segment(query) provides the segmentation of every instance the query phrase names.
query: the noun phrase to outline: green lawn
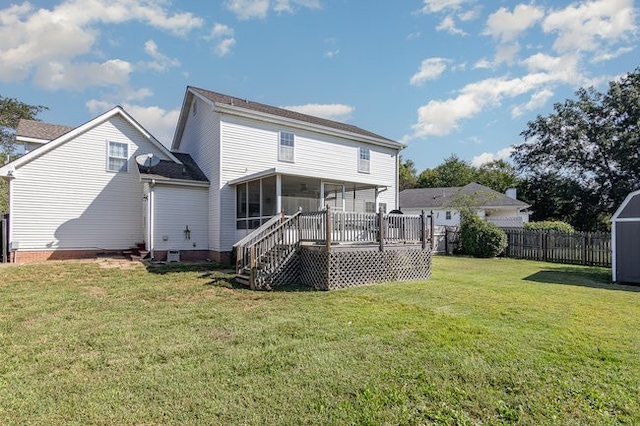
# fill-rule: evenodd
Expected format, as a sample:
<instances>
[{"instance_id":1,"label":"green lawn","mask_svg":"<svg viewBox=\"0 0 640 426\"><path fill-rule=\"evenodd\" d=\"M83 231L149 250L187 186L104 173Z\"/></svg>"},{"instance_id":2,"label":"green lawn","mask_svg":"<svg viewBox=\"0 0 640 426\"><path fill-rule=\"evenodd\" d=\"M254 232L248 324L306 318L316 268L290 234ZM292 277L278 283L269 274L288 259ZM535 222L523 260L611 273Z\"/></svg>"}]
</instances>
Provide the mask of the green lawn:
<instances>
[{"instance_id":1,"label":"green lawn","mask_svg":"<svg viewBox=\"0 0 640 426\"><path fill-rule=\"evenodd\" d=\"M514 260L435 257L432 278L425 282L393 283L329 292L297 290L254 292L231 285L231 275L195 267L125 270L100 268L98 264L73 262L0 268L0 425L50 424L241 424L245 425L352 424L640 424L640 287L611 285L609 270Z\"/></svg>"}]
</instances>

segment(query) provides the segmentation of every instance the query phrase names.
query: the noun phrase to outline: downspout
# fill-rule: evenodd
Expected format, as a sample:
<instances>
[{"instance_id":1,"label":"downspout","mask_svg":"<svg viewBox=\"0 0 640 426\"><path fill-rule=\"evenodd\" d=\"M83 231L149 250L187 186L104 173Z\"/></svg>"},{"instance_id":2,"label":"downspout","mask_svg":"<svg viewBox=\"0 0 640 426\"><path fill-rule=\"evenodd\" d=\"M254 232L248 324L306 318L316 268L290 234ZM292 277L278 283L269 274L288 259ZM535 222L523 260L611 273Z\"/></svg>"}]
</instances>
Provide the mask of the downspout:
<instances>
[{"instance_id":1,"label":"downspout","mask_svg":"<svg viewBox=\"0 0 640 426\"><path fill-rule=\"evenodd\" d=\"M148 248L152 261L154 258L154 249L155 245L154 240L155 217L154 194L154 188L156 184L155 179L152 179L149 186L148 203L148 234L149 244Z\"/></svg>"}]
</instances>

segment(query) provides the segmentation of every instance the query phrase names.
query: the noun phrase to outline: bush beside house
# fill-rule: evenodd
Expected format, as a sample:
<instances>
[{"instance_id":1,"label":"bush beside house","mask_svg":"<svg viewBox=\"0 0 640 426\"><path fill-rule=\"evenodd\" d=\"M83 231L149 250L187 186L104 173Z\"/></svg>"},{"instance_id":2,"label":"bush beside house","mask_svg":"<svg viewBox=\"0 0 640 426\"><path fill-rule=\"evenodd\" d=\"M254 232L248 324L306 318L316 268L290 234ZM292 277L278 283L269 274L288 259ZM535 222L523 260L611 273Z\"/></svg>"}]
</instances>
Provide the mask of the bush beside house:
<instances>
[{"instance_id":1,"label":"bush beside house","mask_svg":"<svg viewBox=\"0 0 640 426\"><path fill-rule=\"evenodd\" d=\"M568 223L561 221L540 221L536 222L529 222L524 224L524 228L525 230L545 232L552 231L564 233L574 233L575 229Z\"/></svg>"},{"instance_id":2,"label":"bush beside house","mask_svg":"<svg viewBox=\"0 0 640 426\"><path fill-rule=\"evenodd\" d=\"M474 257L483 258L495 257L503 252L507 245L507 237L504 231L495 225L480 219L474 214L463 214L460 232L460 241L462 253L470 255Z\"/></svg>"}]
</instances>

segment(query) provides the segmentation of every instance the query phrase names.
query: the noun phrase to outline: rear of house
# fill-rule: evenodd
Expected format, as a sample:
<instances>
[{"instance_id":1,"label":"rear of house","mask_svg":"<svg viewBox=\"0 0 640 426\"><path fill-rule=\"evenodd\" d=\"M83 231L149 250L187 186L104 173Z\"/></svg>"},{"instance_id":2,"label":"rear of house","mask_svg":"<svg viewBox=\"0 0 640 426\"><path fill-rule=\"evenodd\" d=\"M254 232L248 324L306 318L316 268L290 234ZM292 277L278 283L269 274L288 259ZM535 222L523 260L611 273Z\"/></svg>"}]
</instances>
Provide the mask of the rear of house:
<instances>
[{"instance_id":1,"label":"rear of house","mask_svg":"<svg viewBox=\"0 0 640 426\"><path fill-rule=\"evenodd\" d=\"M0 175L10 182L10 219L9 223L10 247L14 261L21 262L90 257L103 253L114 253L149 244L149 224L156 214L147 212L149 187L157 187L156 192L167 191L168 180L154 182L142 180L136 157L142 154L152 154L159 162L176 163L177 159L123 110L118 106L102 115L45 143L30 147L29 152L15 161L0 168ZM174 207L173 214L179 216Z\"/></svg>"},{"instance_id":2,"label":"rear of house","mask_svg":"<svg viewBox=\"0 0 640 426\"><path fill-rule=\"evenodd\" d=\"M197 88L189 87L186 93L172 150L189 153L200 166L211 183L209 194L209 244L212 260L227 260L233 245L279 212L291 214L299 210L316 211L327 205L342 211L376 212L381 208L387 212L397 207L398 152L403 146L399 143L356 127Z\"/></svg>"}]
</instances>

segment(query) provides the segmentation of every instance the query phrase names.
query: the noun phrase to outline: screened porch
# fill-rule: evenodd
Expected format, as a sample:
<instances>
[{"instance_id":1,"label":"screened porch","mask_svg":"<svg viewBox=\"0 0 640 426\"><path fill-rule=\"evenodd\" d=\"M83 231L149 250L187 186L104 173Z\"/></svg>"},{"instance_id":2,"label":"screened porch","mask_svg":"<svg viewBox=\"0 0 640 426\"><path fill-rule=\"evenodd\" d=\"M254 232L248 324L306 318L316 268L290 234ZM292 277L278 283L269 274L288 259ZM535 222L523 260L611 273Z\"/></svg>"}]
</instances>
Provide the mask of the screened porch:
<instances>
[{"instance_id":1,"label":"screened porch","mask_svg":"<svg viewBox=\"0 0 640 426\"><path fill-rule=\"evenodd\" d=\"M243 181L231 182L236 194L236 227L238 240L249 234L280 212L286 215L291 215L301 210L305 212L316 212L328 206L334 211L365 213L375 213L382 209L383 213L387 211L387 205L379 200L379 194L386 190L385 186L353 182L340 182L317 178L279 174L271 174L261 177L248 178Z\"/></svg>"}]
</instances>

